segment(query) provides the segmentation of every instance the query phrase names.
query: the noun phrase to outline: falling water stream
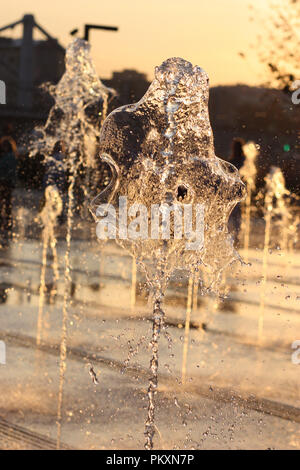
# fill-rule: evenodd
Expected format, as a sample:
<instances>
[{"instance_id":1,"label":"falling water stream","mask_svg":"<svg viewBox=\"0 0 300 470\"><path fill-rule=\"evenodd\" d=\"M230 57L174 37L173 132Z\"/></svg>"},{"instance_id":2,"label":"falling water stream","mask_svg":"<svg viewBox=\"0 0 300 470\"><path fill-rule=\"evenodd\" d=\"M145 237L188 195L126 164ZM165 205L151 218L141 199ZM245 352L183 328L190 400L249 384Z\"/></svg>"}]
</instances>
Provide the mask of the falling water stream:
<instances>
[{"instance_id":1,"label":"falling water stream","mask_svg":"<svg viewBox=\"0 0 300 470\"><path fill-rule=\"evenodd\" d=\"M131 286L131 296L130 301L132 311L133 310L136 304L136 298L137 280L137 265L136 260L133 256L132 261L132 268L131 275L132 273Z\"/></svg>"},{"instance_id":2,"label":"falling water stream","mask_svg":"<svg viewBox=\"0 0 300 470\"><path fill-rule=\"evenodd\" d=\"M191 273L189 277L188 283L187 304L186 313L185 328L184 343L183 347L182 368L182 383L184 386L186 379L186 373L187 359L189 340L190 323L193 304L194 282L194 273Z\"/></svg>"},{"instance_id":3,"label":"falling water stream","mask_svg":"<svg viewBox=\"0 0 300 470\"><path fill-rule=\"evenodd\" d=\"M45 300L46 286L46 276L47 258L48 246L50 246L52 253L53 286L51 290L51 298L53 298L56 292L59 275L58 260L56 247L57 243L56 233L57 219L61 215L63 208L63 201L56 186L48 186L45 191L45 204L40 214L40 219L43 227L42 236L43 247L42 252L42 266L40 282L39 297L39 306L37 326L37 336L36 338L37 346L40 346L42 338L43 312Z\"/></svg>"},{"instance_id":4,"label":"falling water stream","mask_svg":"<svg viewBox=\"0 0 300 470\"><path fill-rule=\"evenodd\" d=\"M67 48L65 72L57 86L44 85L54 101L45 125L35 129L30 138L30 151L44 167L34 181L20 182L13 192L12 215L18 229L11 243L1 249L0 270L1 345L8 345L7 368L0 357L2 392L0 396L0 448L11 436L11 446L105 449L159 448L198 449L204 448L283 447L299 448L299 382L294 359L300 359L295 333L299 330L299 211L299 199L287 189L282 170L272 167L265 179L265 186L257 196L256 177L258 146L251 141L243 147L246 162L238 174L236 168L216 156L208 111L209 83L205 71L180 58L168 59L155 69L153 82L140 101L117 109L107 116L109 100L114 93L100 82L90 57L90 47L84 40L77 39ZM246 264L240 258L228 228L228 219L238 202L242 210L241 248ZM28 163L28 175L41 166L21 158L21 168ZM43 194L32 185L43 176ZM223 292L229 290L229 299L224 299ZM93 225L89 208L96 219Z\"/></svg>"}]
</instances>

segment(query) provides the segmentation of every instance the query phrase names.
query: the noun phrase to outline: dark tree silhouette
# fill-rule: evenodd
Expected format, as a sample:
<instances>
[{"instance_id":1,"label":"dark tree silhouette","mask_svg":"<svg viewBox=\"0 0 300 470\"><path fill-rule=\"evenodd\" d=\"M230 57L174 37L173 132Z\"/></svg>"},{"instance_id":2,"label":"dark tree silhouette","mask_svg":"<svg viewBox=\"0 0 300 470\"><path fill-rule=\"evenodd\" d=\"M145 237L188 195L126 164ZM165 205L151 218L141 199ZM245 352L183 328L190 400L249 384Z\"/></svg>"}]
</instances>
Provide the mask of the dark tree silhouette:
<instances>
[{"instance_id":1,"label":"dark tree silhouette","mask_svg":"<svg viewBox=\"0 0 300 470\"><path fill-rule=\"evenodd\" d=\"M262 33L258 37L256 48L261 62L266 65L267 71L267 81L266 85L272 87L282 90L287 93L291 92L293 83L296 79L300 79L300 0L269 0L269 12L268 16L262 19L261 24ZM253 9L252 20L259 18Z\"/></svg>"}]
</instances>

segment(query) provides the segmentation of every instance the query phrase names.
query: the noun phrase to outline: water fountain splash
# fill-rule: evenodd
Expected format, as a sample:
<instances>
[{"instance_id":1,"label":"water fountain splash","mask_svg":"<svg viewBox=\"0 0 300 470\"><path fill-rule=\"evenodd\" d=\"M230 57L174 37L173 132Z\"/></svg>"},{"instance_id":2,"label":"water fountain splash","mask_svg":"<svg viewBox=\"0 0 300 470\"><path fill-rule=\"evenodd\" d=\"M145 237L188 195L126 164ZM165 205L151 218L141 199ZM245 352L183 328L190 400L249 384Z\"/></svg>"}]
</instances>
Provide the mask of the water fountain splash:
<instances>
[{"instance_id":1,"label":"water fountain splash","mask_svg":"<svg viewBox=\"0 0 300 470\"><path fill-rule=\"evenodd\" d=\"M56 186L48 186L45 191L45 204L40 213L39 218L41 221L43 229L42 234L42 243L43 247L42 252L42 264L39 294L39 305L36 342L37 346L40 346L42 337L43 319L43 313L46 289L46 277L47 255L48 247L50 246L52 253L53 288L50 295L52 298L54 295L59 277L58 260L56 247L57 243L56 233L55 232L58 218L61 214L63 209L63 202L59 192Z\"/></svg>"},{"instance_id":2,"label":"water fountain splash","mask_svg":"<svg viewBox=\"0 0 300 470\"><path fill-rule=\"evenodd\" d=\"M124 362L121 372L124 373L128 367L131 360L133 358L138 354L140 348L144 343L146 341L146 337L144 336L142 336L136 343L135 347L132 346L130 341L128 342L129 350L127 358Z\"/></svg>"},{"instance_id":3,"label":"water fountain splash","mask_svg":"<svg viewBox=\"0 0 300 470\"><path fill-rule=\"evenodd\" d=\"M184 342L183 350L182 367L182 384L184 385L186 381L186 369L189 339L190 323L193 304L194 282L194 273L191 273L189 277L188 286L187 304L186 313L185 329Z\"/></svg>"},{"instance_id":4,"label":"water fountain splash","mask_svg":"<svg viewBox=\"0 0 300 470\"><path fill-rule=\"evenodd\" d=\"M244 244L245 262L248 263L249 253L250 230L251 218L251 204L252 196L255 190L256 186L256 175L257 171L256 166L256 161L258 154L259 146L252 142L248 142L243 145L243 152L245 156L245 160L243 165L240 170L240 174L242 178L246 185L247 191L247 195L243 205L242 228L242 232L244 236Z\"/></svg>"},{"instance_id":5,"label":"water fountain splash","mask_svg":"<svg viewBox=\"0 0 300 470\"><path fill-rule=\"evenodd\" d=\"M164 324L163 297L170 276L175 267L193 272L200 268L206 271L206 288L217 289L223 270L239 258L233 247L233 241L227 229L228 218L233 208L245 196L245 188L234 166L216 157L214 152L213 137L208 114L208 98L209 90L208 77L204 70L180 58L171 58L155 69L155 78L143 98L136 104L121 107L110 114L103 125L100 137L100 152L102 160L108 164L112 173L112 180L109 186L92 201L91 210L96 220L100 223L99 208L108 210L107 202L114 206L119 224L116 240L137 259L139 266L145 271L148 284L152 292L153 308L152 357L150 363L151 374L148 391L148 414L145 427L146 449L153 449L154 421L154 398L158 382L158 340ZM178 231L182 225L182 215L186 207L200 207L201 228L196 211L190 212L191 226L178 235ZM166 227L166 213L176 205L179 209L179 218L175 213L169 228L169 238L162 236ZM154 218L153 208L159 207L155 237L152 225ZM196 248L191 249L190 243L198 241L198 236L201 241ZM124 224L124 211L129 215ZM147 228L143 230L145 221Z\"/></svg>"},{"instance_id":6,"label":"water fountain splash","mask_svg":"<svg viewBox=\"0 0 300 470\"><path fill-rule=\"evenodd\" d=\"M62 324L61 330L60 353L59 376L59 385L57 407L57 449L60 450L61 436L62 414L62 409L64 385L65 374L66 370L67 350L67 333L68 311L70 299L70 289L72 281L71 274L70 252L71 250L71 239L73 218L74 194L75 176L71 173L73 177L70 182L68 190L68 201L67 224L66 245L66 249L64 259L65 264L64 275L64 296L63 301Z\"/></svg>"},{"instance_id":7,"label":"water fountain splash","mask_svg":"<svg viewBox=\"0 0 300 470\"><path fill-rule=\"evenodd\" d=\"M108 101L116 94L114 90L104 86L97 74L90 56L90 46L86 41L77 38L67 47L65 58L65 72L57 85L44 84L44 89L49 92L55 102L50 111L45 125L35 129L35 136L30 146L31 154L40 153L44 155L47 162L57 165L51 156L54 147L57 142L65 142L68 159L64 162L66 169L81 165L87 174L89 169L96 170L97 162L95 156L101 125L106 116ZM74 160L69 157L72 153Z\"/></svg>"},{"instance_id":8,"label":"water fountain splash","mask_svg":"<svg viewBox=\"0 0 300 470\"><path fill-rule=\"evenodd\" d=\"M132 261L132 269L131 288L131 295L130 300L131 308L132 312L136 304L136 293L137 275L137 265L136 260L133 256Z\"/></svg>"},{"instance_id":9,"label":"water fountain splash","mask_svg":"<svg viewBox=\"0 0 300 470\"><path fill-rule=\"evenodd\" d=\"M150 343L152 351L152 356L150 362L150 368L151 376L149 379L149 384L147 393L148 397L148 409L144 432L146 440L144 449L149 450L153 449L153 440L155 432L155 396L157 392L158 383L159 347L160 332L164 324L164 320L165 314L161 307L163 293L162 289L158 289L156 288L153 293L154 300L153 305L153 321L152 338Z\"/></svg>"},{"instance_id":10,"label":"water fountain splash","mask_svg":"<svg viewBox=\"0 0 300 470\"><path fill-rule=\"evenodd\" d=\"M292 193L286 188L285 179L280 169L274 169L272 177L271 176L272 183L269 183L271 192L273 190L276 203L273 208L275 217L274 224L279 230L282 235L280 242L280 247L285 255L291 250L295 242L297 241L299 217L294 215L292 205L296 200L300 200L298 196Z\"/></svg>"},{"instance_id":11,"label":"water fountain splash","mask_svg":"<svg viewBox=\"0 0 300 470\"><path fill-rule=\"evenodd\" d=\"M264 209L265 229L262 268L262 276L260 300L258 327L258 342L260 343L263 339L264 320L265 300L265 295L267 279L268 261L268 254L270 246L272 223L275 218L274 226L279 226L280 232L280 238L279 245L286 257L288 247L290 243L290 239L295 237L295 232L297 235L297 220L294 219L291 209L291 201L298 198L286 188L284 175L279 167L272 166L265 179ZM296 225L296 231L294 228Z\"/></svg>"},{"instance_id":12,"label":"water fountain splash","mask_svg":"<svg viewBox=\"0 0 300 470\"><path fill-rule=\"evenodd\" d=\"M99 180L98 163L95 157L101 125L105 116L109 98L114 95L114 91L104 86L98 76L90 56L90 45L82 39L75 39L67 48L65 58L65 72L57 85L44 85L55 101L44 127L35 129L35 137L30 146L30 154L42 153L45 157L45 166L52 168L52 173L57 173L66 178L68 188L66 205L67 209L67 225L64 276L64 294L62 322L62 332L60 348L60 377L58 399L57 424L57 447L60 447L63 390L64 378L66 366L68 309L71 280L70 269L71 271L70 256L72 229L76 200L74 192L75 183L78 179L82 180L80 186L87 201L93 184L89 176L96 174ZM42 286L39 310L38 329L41 330L41 317L44 285ZM58 158L53 151L59 142L63 150ZM47 222L44 229L46 233L50 231ZM45 249L44 245L43 263L46 263ZM45 268L42 267L42 277ZM43 240L47 237L44 233ZM38 339L40 342L40 333Z\"/></svg>"}]
</instances>

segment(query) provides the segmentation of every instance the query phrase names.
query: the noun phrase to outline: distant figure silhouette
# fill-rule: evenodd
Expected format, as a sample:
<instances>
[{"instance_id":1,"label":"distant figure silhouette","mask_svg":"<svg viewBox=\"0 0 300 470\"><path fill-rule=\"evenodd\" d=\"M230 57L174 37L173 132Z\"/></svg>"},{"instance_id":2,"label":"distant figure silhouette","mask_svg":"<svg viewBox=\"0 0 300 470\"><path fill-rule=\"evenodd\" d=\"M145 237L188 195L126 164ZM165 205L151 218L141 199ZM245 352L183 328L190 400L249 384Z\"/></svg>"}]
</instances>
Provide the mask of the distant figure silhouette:
<instances>
[{"instance_id":1,"label":"distant figure silhouette","mask_svg":"<svg viewBox=\"0 0 300 470\"><path fill-rule=\"evenodd\" d=\"M1 239L0 244L3 246L7 245L8 241L12 235L12 194L16 183L17 173L16 145L14 140L10 137L5 137L0 140L0 235Z\"/></svg>"},{"instance_id":2,"label":"distant figure silhouette","mask_svg":"<svg viewBox=\"0 0 300 470\"><path fill-rule=\"evenodd\" d=\"M241 167L242 167L245 161L245 156L243 150L243 146L245 145L245 141L241 138L234 138L232 142L231 153L229 160L229 162L235 166L239 171Z\"/></svg>"}]
</instances>

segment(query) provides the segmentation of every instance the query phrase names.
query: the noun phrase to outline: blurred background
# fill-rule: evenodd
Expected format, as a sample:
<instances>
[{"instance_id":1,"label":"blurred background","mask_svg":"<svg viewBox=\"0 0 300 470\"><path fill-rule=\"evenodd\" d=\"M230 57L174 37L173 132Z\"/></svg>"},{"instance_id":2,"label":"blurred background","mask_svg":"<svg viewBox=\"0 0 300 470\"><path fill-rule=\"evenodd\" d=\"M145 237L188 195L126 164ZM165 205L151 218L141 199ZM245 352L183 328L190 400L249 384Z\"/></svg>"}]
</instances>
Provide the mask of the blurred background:
<instances>
[{"instance_id":1,"label":"blurred background","mask_svg":"<svg viewBox=\"0 0 300 470\"><path fill-rule=\"evenodd\" d=\"M76 1L71 9L69 4L62 5L56 0L39 5L36 1L28 1L24 11L24 2L14 0L5 4L2 13L2 27L17 24L0 32L1 59L0 64L0 76L7 86L7 105L0 108L0 120L2 134L6 132L5 127L9 124L16 139L33 127L47 116L51 103L40 91L39 86L44 82L57 83L64 71L64 54L66 45L75 37L84 37L86 24L118 27L118 31L88 29L88 39L92 45L91 53L97 72L106 85L115 88L119 95L110 103L110 110L122 104L134 102L141 98L153 77L154 67L170 56L180 56L204 68L209 74L211 83L210 112L215 137L216 153L227 160L230 156L232 138L237 137L257 142L261 147L258 181L262 180L271 164L281 164L288 186L298 191L299 157L298 137L299 107L291 104L291 90L299 68L299 30L297 23L299 19L299 2L287 0L276 1L270 0L230 0L226 3L221 0L204 1L188 0L184 5L178 0L153 1L147 6L139 1L124 2L115 0L109 3L94 3L88 6ZM26 67L30 69L30 83L25 83L21 54L24 22L20 21L25 14L32 14L38 26L32 27L32 39L33 55ZM22 90L31 96L30 103L23 103Z\"/></svg>"}]
</instances>

